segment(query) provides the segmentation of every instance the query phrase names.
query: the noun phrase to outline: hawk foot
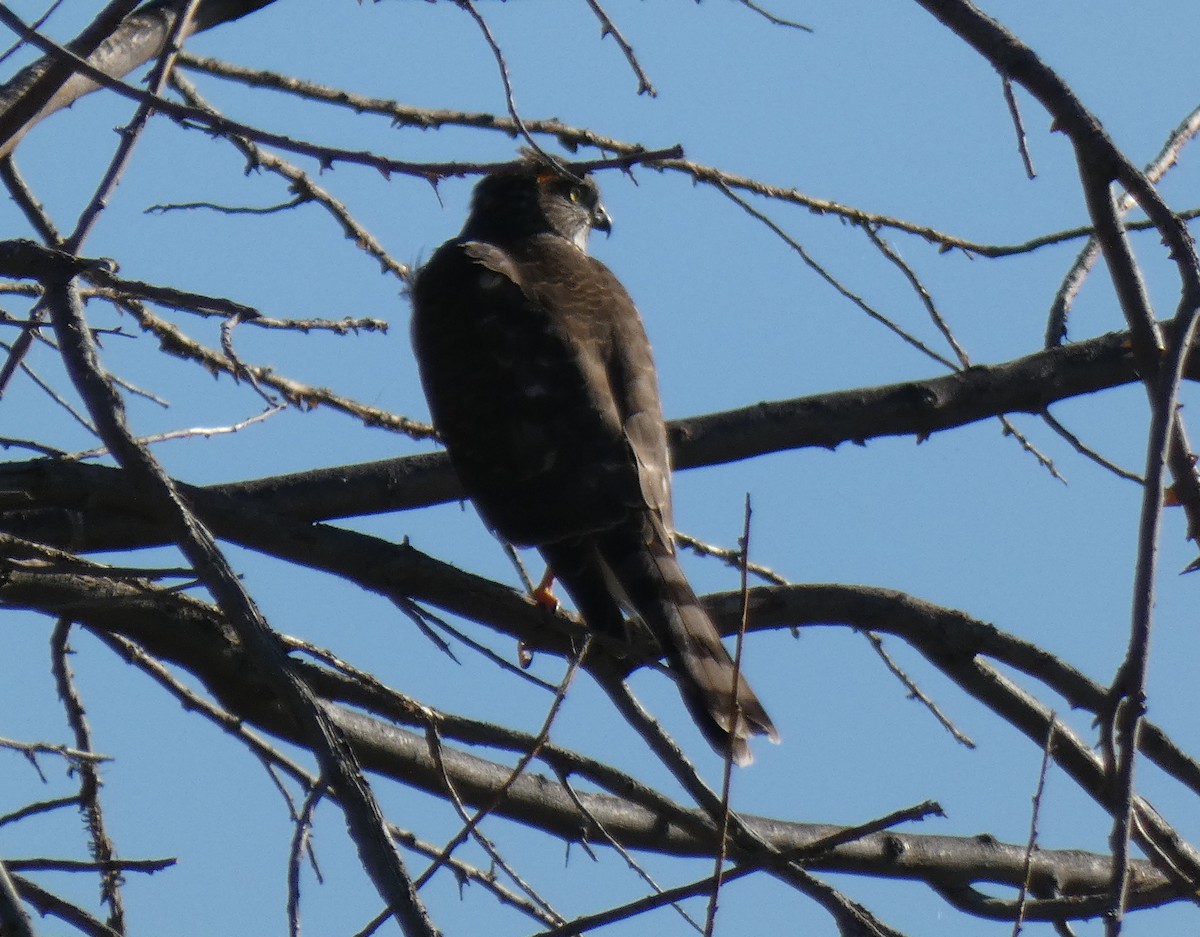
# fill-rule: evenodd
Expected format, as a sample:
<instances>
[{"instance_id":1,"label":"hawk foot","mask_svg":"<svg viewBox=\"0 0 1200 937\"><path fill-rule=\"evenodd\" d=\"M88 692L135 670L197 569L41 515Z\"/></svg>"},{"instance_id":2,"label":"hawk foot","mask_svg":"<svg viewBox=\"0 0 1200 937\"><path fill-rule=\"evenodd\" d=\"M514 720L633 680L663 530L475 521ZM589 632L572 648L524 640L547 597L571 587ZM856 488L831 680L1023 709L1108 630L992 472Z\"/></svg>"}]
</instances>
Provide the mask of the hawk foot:
<instances>
[{"instance_id":1,"label":"hawk foot","mask_svg":"<svg viewBox=\"0 0 1200 937\"><path fill-rule=\"evenodd\" d=\"M556 613L561 605L560 601L553 593L552 589L555 577L552 570L548 566L543 576L533 591L532 596L533 601L552 613Z\"/></svg>"}]
</instances>

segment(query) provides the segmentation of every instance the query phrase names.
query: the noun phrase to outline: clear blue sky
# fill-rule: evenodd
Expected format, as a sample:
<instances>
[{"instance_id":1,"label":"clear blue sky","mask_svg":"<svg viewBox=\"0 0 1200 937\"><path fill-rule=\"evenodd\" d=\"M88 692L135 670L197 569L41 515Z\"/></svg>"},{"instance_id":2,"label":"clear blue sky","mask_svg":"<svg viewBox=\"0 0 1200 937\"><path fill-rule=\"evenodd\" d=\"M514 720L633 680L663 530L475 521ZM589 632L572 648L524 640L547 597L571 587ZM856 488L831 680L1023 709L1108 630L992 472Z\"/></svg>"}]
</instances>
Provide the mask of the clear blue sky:
<instances>
[{"instance_id":1,"label":"clear blue sky","mask_svg":"<svg viewBox=\"0 0 1200 937\"><path fill-rule=\"evenodd\" d=\"M772 26L738 3L605 3L661 94L637 97L635 77L583 3L525 0L479 5L507 55L519 110L655 147L682 143L691 160L986 243L1012 243L1086 222L1070 147L1034 100L1017 92L1038 177L1026 180L996 73L915 4L778 0L772 7L815 28L812 35ZM883 585L961 610L1042 645L1106 684L1126 647L1139 490L1079 457L1034 417L1015 421L1068 479L1055 480L992 421L935 436L795 452L676 475L676 525L708 542L735 545L747 491L754 504L753 557L794 581ZM944 373L838 296L769 231L711 190L695 189L685 177L641 172L600 179L616 230L593 245L638 300L655 346L668 417ZM373 316L391 321L391 332L338 338L239 329L241 357L398 413L426 419L407 340L408 307L400 288L315 208L258 218L199 212L143 213L149 205L198 201L267 206L289 198L278 178L244 169L233 148L159 118L139 145L126 178L83 252L117 258L125 276L230 297L278 317ZM838 627L754 636L745 666L784 736L734 781L739 810L806 821L856 823L932 797L949 815L916 831L1025 840L1041 753L895 640L887 646L979 748L960 748L882 667L863 638ZM99 749L117 758L105 771L110 822L123 856L180 856L174 871L128 881L133 934L282 934L288 815L268 777L234 742L187 714L88 636L77 635L75 662ZM191 50L417 106L502 112L505 104L494 60L471 19L450 4L290 1L195 38ZM1198 99L1194 49L1200 6L1169 0L1146 12L1112 0L1045 5L995 2L987 6L1069 80L1135 163L1146 163ZM232 560L277 629L313 640L433 706L536 730L550 701L472 661L460 668L436 652L390 604L232 548ZM1008 260L971 259L892 233L975 363L999 362L1040 348L1051 297L1077 249L1071 244ZM285 413L235 435L164 443L155 450L176 477L203 484L421 452L429 447L321 410ZM334 115L291 98L192 76L226 114L272 130L403 159L505 160L516 148L506 136L390 128L384 119ZM400 260L417 263L461 227L472 181L421 182L342 165L320 178ZM1173 513L1165 526L1150 685L1150 713L1187 751L1198 751L1196 577L1175 576L1194 556ZM37 128L16 154L22 169L61 227L69 229L99 176L132 105L96 94ZM138 433L235 423L262 408L249 391L151 353L150 340L105 339L107 367L171 401L170 410L133 399L130 416ZM947 348L905 280L855 231L831 216L757 202L844 284L945 355ZM45 620L9 614L0 633L0 736L66 740L48 671ZM569 917L642 888L617 856L562 849L497 820L490 831ZM471 511L449 505L352 524L495 578L513 582L510 565ZM321 808L315 841L327 884L304 889L305 925L309 934L351 934L378 910L334 809ZM1135 386L1056 406L1054 413L1107 458L1141 472L1147 416L1143 391ZM586 678L574 687L554 739L626 765L654 783L664 776ZM920 886L830 877L896 928L914 935L1000 934L1003 927L960 917ZM834 933L826 915L772 883L743 880L725 893L718 934ZM1044 848L1105 849L1109 819L1054 771L1040 823ZM534 927L440 875L427 900L447 934L526 934ZM93 442L26 380L0 403L0 435L39 437L71 451ZM81 851L78 819L68 816L0 829L0 856ZM717 782L718 768L662 675L639 673L633 686ZM18 755L0 752L0 813L72 787L52 758L45 787ZM458 828L446 809L418 793L378 784L388 815L434 841ZM1101 267L1083 291L1070 322L1072 339L1123 327ZM1146 767L1139 785L1186 837L1200 841L1196 802ZM1136 239L1160 316L1172 313L1176 286L1154 235ZM1189 149L1162 189L1177 209L1200 203L1196 150ZM1129 921L1130 936L1195 929L1194 908ZM734 589L737 575L714 561L688 561L698 591ZM609 934L687 934L679 917L663 910ZM664 886L701 877L706 865L645 860ZM74 0L49 22L50 34L66 39L94 6ZM32 236L7 199L0 217L5 236ZM215 345L216 327L178 315L186 329ZM47 348L29 362L66 387ZM93 881L47 882L90 902ZM539 658L537 672L556 681L563 663ZM109 308L92 305L98 325L118 324ZM41 8L25 1L12 6L28 20ZM1089 720L1061 713L1084 733Z\"/></svg>"}]
</instances>

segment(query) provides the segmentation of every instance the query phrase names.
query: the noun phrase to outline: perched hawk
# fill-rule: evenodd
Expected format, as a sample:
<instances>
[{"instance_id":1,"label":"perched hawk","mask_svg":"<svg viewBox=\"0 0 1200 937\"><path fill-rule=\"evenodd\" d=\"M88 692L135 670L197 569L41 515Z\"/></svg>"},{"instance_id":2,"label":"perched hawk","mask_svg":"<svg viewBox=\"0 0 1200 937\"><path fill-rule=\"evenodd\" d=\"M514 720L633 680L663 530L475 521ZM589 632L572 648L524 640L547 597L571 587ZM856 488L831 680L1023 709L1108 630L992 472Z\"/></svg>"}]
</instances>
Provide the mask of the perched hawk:
<instances>
[{"instance_id":1,"label":"perched hawk","mask_svg":"<svg viewBox=\"0 0 1200 937\"><path fill-rule=\"evenodd\" d=\"M413 291L412 339L431 413L461 482L487 524L512 544L537 547L591 629L624 640L623 608L642 620L662 649L692 716L717 751L744 765L753 760L747 739L759 733L778 741L776 728L743 676L735 683L734 663L676 560L672 538L669 453L651 351L637 308L611 270L585 252L590 229L611 230L595 184L529 159L480 180L463 233L440 247L419 273Z\"/></svg>"}]
</instances>

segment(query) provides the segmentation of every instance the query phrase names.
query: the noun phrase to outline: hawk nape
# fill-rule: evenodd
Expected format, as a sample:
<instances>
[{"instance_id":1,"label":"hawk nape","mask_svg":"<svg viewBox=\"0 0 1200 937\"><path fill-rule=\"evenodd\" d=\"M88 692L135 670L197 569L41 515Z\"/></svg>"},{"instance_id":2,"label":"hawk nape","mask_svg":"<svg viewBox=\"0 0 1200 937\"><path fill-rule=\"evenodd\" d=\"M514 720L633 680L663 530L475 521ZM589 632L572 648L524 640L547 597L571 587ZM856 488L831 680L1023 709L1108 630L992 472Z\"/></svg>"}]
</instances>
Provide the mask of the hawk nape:
<instances>
[{"instance_id":1,"label":"hawk nape","mask_svg":"<svg viewBox=\"0 0 1200 937\"><path fill-rule=\"evenodd\" d=\"M669 453L650 346L636 306L611 270L585 252L590 229L611 229L594 181L571 176L542 162L528 159L480 180L462 234L441 246L418 274L413 290L412 338L430 410L458 476L486 523L512 544L537 547L593 631L624 637L623 607L642 620L661 647L692 716L716 750L743 765L753 760L747 740L758 733L779 741L771 719L734 664L676 560L672 538Z\"/></svg>"}]
</instances>

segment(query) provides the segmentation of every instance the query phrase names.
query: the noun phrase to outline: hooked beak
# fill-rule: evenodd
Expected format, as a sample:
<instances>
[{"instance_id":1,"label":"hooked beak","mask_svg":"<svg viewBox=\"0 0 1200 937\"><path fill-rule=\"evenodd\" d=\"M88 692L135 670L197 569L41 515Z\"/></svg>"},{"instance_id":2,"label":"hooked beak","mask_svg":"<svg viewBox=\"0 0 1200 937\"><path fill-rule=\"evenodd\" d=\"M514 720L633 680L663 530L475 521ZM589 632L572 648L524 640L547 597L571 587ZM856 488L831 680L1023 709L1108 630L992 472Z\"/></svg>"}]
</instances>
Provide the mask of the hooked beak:
<instances>
[{"instance_id":1,"label":"hooked beak","mask_svg":"<svg viewBox=\"0 0 1200 937\"><path fill-rule=\"evenodd\" d=\"M610 236L612 228L612 219L602 204L597 204L591 214L590 221L591 228L595 230L600 230Z\"/></svg>"}]
</instances>

